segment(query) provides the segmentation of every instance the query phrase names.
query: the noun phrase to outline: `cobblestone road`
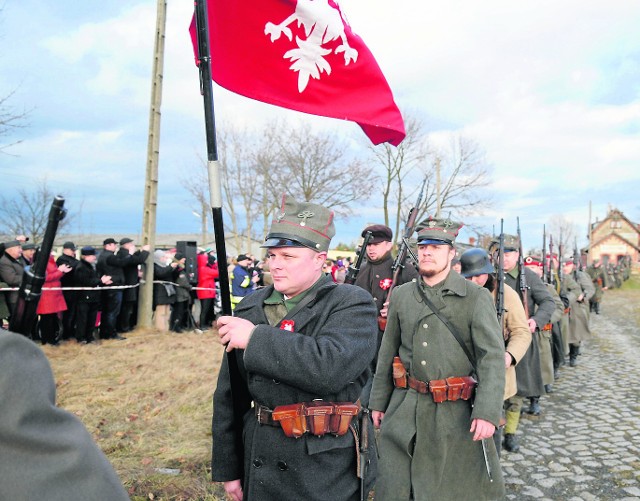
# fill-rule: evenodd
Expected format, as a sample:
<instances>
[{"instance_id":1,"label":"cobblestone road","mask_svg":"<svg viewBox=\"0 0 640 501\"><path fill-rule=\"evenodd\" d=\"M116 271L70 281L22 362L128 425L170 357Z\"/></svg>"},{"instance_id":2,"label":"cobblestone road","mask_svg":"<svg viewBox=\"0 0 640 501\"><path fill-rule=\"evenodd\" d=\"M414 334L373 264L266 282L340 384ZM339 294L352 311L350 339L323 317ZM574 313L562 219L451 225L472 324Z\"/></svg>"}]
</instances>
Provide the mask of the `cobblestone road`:
<instances>
[{"instance_id":1,"label":"cobblestone road","mask_svg":"<svg viewBox=\"0 0 640 501\"><path fill-rule=\"evenodd\" d=\"M539 499L577 501L606 500L640 500L640 292L613 290L605 295L601 315L592 315L591 322L593 338L584 343L577 368L563 367L554 387L554 392L541 399L542 415L536 418L523 415L518 432L521 447L518 453L503 452L502 461L507 490L507 499Z\"/></svg>"}]
</instances>

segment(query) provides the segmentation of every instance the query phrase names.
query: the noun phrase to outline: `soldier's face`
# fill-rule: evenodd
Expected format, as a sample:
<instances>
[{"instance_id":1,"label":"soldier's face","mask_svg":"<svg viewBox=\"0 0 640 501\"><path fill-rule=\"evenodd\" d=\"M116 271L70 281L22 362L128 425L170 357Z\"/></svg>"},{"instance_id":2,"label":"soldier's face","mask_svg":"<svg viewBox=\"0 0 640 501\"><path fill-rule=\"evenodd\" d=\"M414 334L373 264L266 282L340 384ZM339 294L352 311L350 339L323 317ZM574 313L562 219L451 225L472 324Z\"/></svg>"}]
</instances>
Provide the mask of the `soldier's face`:
<instances>
[{"instance_id":1,"label":"soldier's face","mask_svg":"<svg viewBox=\"0 0 640 501\"><path fill-rule=\"evenodd\" d=\"M504 271L508 272L514 269L518 262L519 256L519 251L505 251L504 256L504 263L503 267Z\"/></svg>"},{"instance_id":2,"label":"soldier's face","mask_svg":"<svg viewBox=\"0 0 640 501\"><path fill-rule=\"evenodd\" d=\"M469 280L478 285L482 288L486 283L488 279L488 274L482 274L480 275L473 276L471 277L467 277L467 280Z\"/></svg>"},{"instance_id":3,"label":"soldier's face","mask_svg":"<svg viewBox=\"0 0 640 501\"><path fill-rule=\"evenodd\" d=\"M391 250L393 244L389 241L384 241L372 244L368 244L366 250L367 256L369 260L375 261L381 258L388 252Z\"/></svg>"},{"instance_id":4,"label":"soldier's face","mask_svg":"<svg viewBox=\"0 0 640 501\"><path fill-rule=\"evenodd\" d=\"M452 259L455 255L455 249L448 245L427 244L418 246L419 267L419 272L423 277L432 278L444 278L449 271Z\"/></svg>"},{"instance_id":5,"label":"soldier's face","mask_svg":"<svg viewBox=\"0 0 640 501\"><path fill-rule=\"evenodd\" d=\"M540 266L534 265L536 266L526 266L527 268L532 270L538 277L542 278L542 273L543 271L541 266Z\"/></svg>"},{"instance_id":6,"label":"soldier's face","mask_svg":"<svg viewBox=\"0 0 640 501\"><path fill-rule=\"evenodd\" d=\"M309 289L319 278L322 273L322 267L326 259L326 252L317 252L305 247L281 247L268 249L267 260L273 281L275 289L289 297L295 296Z\"/></svg>"}]
</instances>

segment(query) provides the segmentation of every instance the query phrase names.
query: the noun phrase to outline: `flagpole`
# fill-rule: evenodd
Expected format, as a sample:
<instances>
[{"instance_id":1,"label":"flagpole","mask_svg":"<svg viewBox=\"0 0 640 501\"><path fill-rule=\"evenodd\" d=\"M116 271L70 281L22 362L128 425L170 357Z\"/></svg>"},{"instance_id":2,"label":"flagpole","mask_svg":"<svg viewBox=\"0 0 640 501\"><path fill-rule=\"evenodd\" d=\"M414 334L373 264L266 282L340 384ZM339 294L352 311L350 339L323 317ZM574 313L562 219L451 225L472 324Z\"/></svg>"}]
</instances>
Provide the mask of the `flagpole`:
<instances>
[{"instance_id":1,"label":"flagpole","mask_svg":"<svg viewBox=\"0 0 640 501\"><path fill-rule=\"evenodd\" d=\"M195 14L198 49L198 64L200 76L200 84L204 102L205 122L207 149L207 163L210 199L214 229L214 235L219 267L219 276L222 311L224 315L232 315L229 279L224 232L222 208L221 170L218 160L213 97L210 52L209 48L207 0L195 0ZM247 392L240 375L237 363L235 350L226 352L234 412L234 421L236 433L236 453L242 456L243 448L242 438L243 416L247 409L243 407L247 396ZM238 463L242 466L244 462L242 458Z\"/></svg>"},{"instance_id":2,"label":"flagpole","mask_svg":"<svg viewBox=\"0 0 640 501\"><path fill-rule=\"evenodd\" d=\"M223 224L221 178L221 171L218 158L212 85L208 30L207 7L205 0L196 0L195 5L199 60L198 65L200 72L200 84L204 102L204 106L207 152L207 162L210 202L214 227L214 235L219 268L219 278L223 315L232 315L226 248Z\"/></svg>"}]
</instances>

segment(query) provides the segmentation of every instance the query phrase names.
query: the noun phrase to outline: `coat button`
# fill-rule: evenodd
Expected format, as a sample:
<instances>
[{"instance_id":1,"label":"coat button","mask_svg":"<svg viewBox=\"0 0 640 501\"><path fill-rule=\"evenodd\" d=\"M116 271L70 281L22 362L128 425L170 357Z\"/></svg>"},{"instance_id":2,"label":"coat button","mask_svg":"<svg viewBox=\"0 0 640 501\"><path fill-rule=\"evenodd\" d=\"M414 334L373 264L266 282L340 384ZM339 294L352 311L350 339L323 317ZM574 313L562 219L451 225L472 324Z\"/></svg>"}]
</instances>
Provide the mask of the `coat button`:
<instances>
[{"instance_id":1,"label":"coat button","mask_svg":"<svg viewBox=\"0 0 640 501\"><path fill-rule=\"evenodd\" d=\"M274 379L272 380L274 384L279 385L280 383L280 381L276 379Z\"/></svg>"},{"instance_id":2,"label":"coat button","mask_svg":"<svg viewBox=\"0 0 640 501\"><path fill-rule=\"evenodd\" d=\"M422 343L423 347L427 347L428 345L429 344L425 341Z\"/></svg>"},{"instance_id":3,"label":"coat button","mask_svg":"<svg viewBox=\"0 0 640 501\"><path fill-rule=\"evenodd\" d=\"M421 363L422 366L426 366L427 362L424 360L422 360Z\"/></svg>"},{"instance_id":4,"label":"coat button","mask_svg":"<svg viewBox=\"0 0 640 501\"><path fill-rule=\"evenodd\" d=\"M277 462L277 466L280 471L286 471L288 470L288 466L286 462L282 460L281 460Z\"/></svg>"},{"instance_id":5,"label":"coat button","mask_svg":"<svg viewBox=\"0 0 640 501\"><path fill-rule=\"evenodd\" d=\"M255 458L252 462L252 463L255 468L259 468L263 466L263 460L260 458Z\"/></svg>"},{"instance_id":6,"label":"coat button","mask_svg":"<svg viewBox=\"0 0 640 501\"><path fill-rule=\"evenodd\" d=\"M428 328L428 324L424 323L426 324L423 324L423 328L426 329Z\"/></svg>"}]
</instances>

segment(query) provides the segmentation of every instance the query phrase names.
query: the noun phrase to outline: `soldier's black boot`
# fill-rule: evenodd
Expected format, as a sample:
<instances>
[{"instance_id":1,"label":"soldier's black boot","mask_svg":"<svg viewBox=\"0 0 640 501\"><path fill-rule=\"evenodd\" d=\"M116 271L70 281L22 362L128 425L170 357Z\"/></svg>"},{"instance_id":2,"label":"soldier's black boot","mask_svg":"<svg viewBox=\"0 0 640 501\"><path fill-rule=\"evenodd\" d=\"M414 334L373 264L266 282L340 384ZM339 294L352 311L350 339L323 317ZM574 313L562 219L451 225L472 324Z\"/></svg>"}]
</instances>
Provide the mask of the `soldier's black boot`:
<instances>
[{"instance_id":1,"label":"soldier's black boot","mask_svg":"<svg viewBox=\"0 0 640 501\"><path fill-rule=\"evenodd\" d=\"M595 312L598 316L600 313L600 302L596 302L595 305Z\"/></svg>"},{"instance_id":2,"label":"soldier's black boot","mask_svg":"<svg viewBox=\"0 0 640 501\"><path fill-rule=\"evenodd\" d=\"M515 434L505 434L504 437L503 448L509 452L518 452L520 447L519 446L517 438Z\"/></svg>"},{"instance_id":3,"label":"soldier's black boot","mask_svg":"<svg viewBox=\"0 0 640 501\"><path fill-rule=\"evenodd\" d=\"M530 397L530 405L528 411L527 409L527 413L531 415L538 416L541 414L541 409L539 403L539 397Z\"/></svg>"},{"instance_id":4,"label":"soldier's black boot","mask_svg":"<svg viewBox=\"0 0 640 501\"><path fill-rule=\"evenodd\" d=\"M576 367L577 365L577 359L579 346L571 344L569 345L570 351L569 356L570 360L570 364L569 362L570 367Z\"/></svg>"}]
</instances>

